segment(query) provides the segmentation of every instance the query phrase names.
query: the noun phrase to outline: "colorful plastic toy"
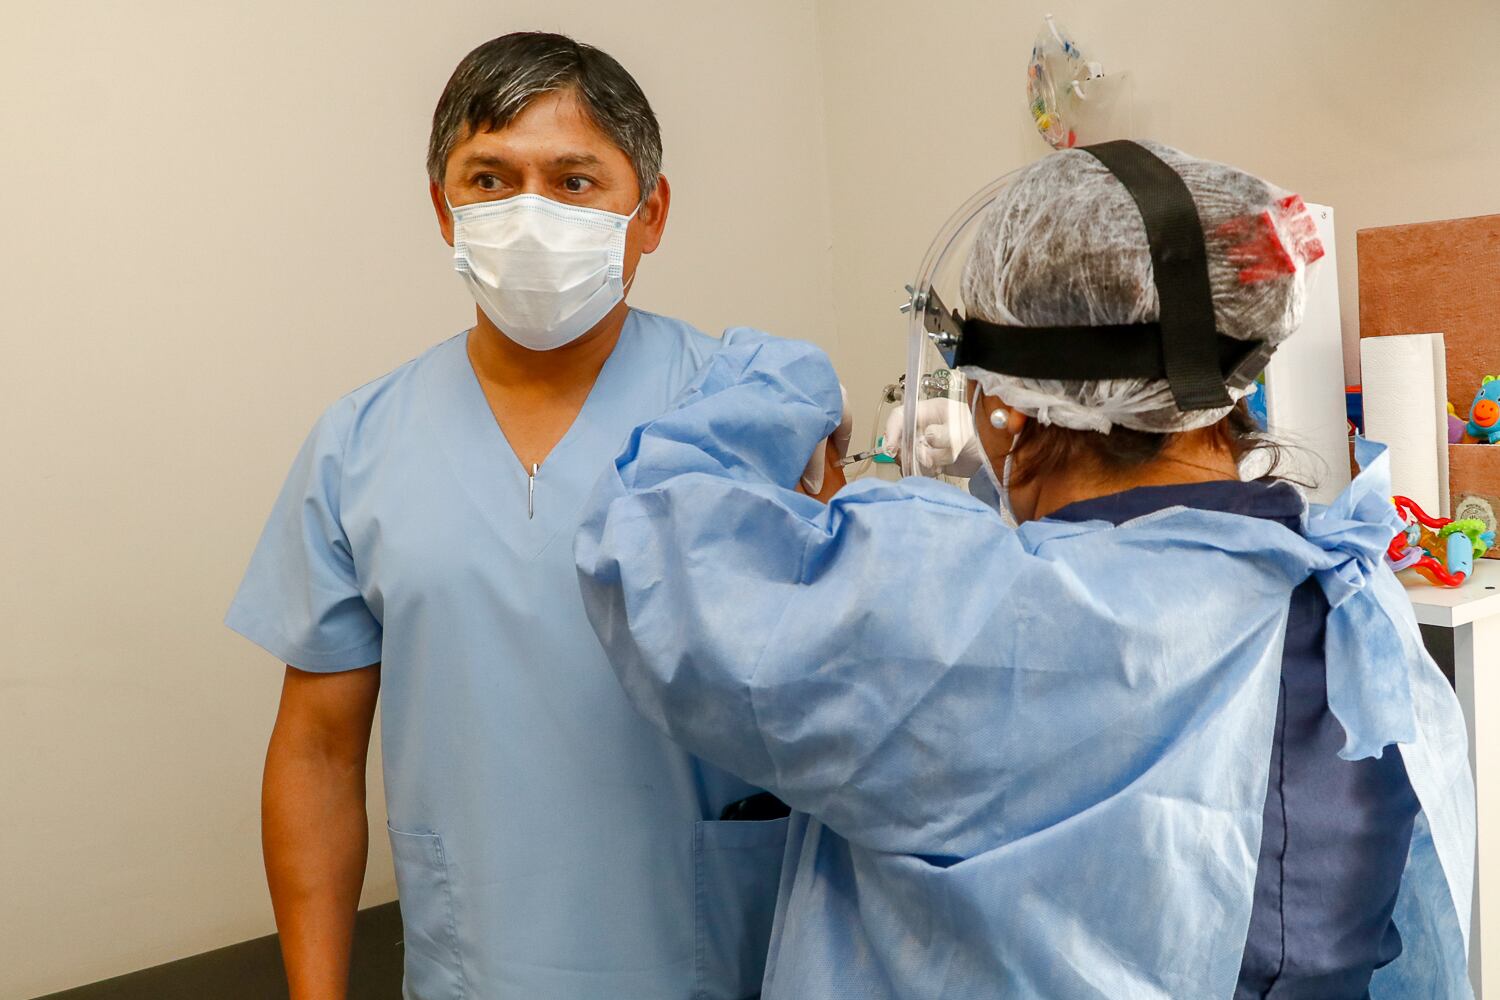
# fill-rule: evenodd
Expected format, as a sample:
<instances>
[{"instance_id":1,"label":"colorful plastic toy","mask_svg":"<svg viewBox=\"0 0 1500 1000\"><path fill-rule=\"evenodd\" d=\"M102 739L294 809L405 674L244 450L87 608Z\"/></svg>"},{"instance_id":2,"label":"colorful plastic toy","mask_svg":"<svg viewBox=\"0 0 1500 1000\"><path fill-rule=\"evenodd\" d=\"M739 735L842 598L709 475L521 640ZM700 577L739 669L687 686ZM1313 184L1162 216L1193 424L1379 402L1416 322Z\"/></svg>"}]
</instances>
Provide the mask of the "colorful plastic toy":
<instances>
[{"instance_id":1,"label":"colorful plastic toy","mask_svg":"<svg viewBox=\"0 0 1500 1000\"><path fill-rule=\"evenodd\" d=\"M1364 425L1362 386L1358 385L1347 385L1345 389L1346 415L1350 437L1363 433Z\"/></svg>"},{"instance_id":2,"label":"colorful plastic toy","mask_svg":"<svg viewBox=\"0 0 1500 1000\"><path fill-rule=\"evenodd\" d=\"M1467 433L1479 443L1500 444L1500 379L1488 374L1482 380L1481 388L1475 397L1470 409L1466 429Z\"/></svg>"},{"instance_id":3,"label":"colorful plastic toy","mask_svg":"<svg viewBox=\"0 0 1500 1000\"><path fill-rule=\"evenodd\" d=\"M1248 412L1258 428L1264 432L1268 427L1268 420L1267 397L1262 375L1260 380L1251 384L1244 398Z\"/></svg>"},{"instance_id":4,"label":"colorful plastic toy","mask_svg":"<svg viewBox=\"0 0 1500 1000\"><path fill-rule=\"evenodd\" d=\"M1457 415L1455 406L1450 402L1447 407L1448 443L1455 444L1462 442L1466 429L1465 421Z\"/></svg>"},{"instance_id":5,"label":"colorful plastic toy","mask_svg":"<svg viewBox=\"0 0 1500 1000\"><path fill-rule=\"evenodd\" d=\"M1388 561L1394 570L1413 569L1434 585L1451 588L1461 586L1473 572L1473 559L1482 557L1495 541L1495 531L1486 530L1485 522L1475 519L1456 520L1430 517L1414 502L1405 496L1397 496L1392 499L1406 526L1392 541L1387 551Z\"/></svg>"}]
</instances>

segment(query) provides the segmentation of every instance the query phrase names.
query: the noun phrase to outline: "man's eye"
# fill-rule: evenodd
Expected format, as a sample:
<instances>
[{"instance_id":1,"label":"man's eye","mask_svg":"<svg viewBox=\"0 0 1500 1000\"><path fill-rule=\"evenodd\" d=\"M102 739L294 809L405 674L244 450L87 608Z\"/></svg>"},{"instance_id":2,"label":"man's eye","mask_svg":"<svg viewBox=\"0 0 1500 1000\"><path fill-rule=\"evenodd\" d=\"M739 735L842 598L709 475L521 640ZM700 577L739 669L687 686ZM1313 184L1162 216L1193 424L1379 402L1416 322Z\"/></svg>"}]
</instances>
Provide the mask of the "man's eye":
<instances>
[{"instance_id":1,"label":"man's eye","mask_svg":"<svg viewBox=\"0 0 1500 1000\"><path fill-rule=\"evenodd\" d=\"M580 194L587 191L592 182L586 178L578 176L569 177L564 180L564 187L569 193Z\"/></svg>"},{"instance_id":2,"label":"man's eye","mask_svg":"<svg viewBox=\"0 0 1500 1000\"><path fill-rule=\"evenodd\" d=\"M481 174L476 179L476 185L482 190L489 191L493 191L498 189L500 185L499 179L493 175L487 174Z\"/></svg>"}]
</instances>

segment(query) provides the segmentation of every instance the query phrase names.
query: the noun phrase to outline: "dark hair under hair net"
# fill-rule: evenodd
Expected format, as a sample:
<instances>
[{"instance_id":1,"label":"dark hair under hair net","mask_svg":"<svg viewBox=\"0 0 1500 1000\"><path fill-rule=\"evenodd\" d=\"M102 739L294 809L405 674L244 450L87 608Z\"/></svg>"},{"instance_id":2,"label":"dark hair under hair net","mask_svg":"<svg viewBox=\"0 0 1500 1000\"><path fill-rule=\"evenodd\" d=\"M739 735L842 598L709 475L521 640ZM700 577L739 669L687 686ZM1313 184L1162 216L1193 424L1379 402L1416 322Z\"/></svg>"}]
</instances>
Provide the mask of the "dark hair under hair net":
<instances>
[{"instance_id":1,"label":"dark hair under hair net","mask_svg":"<svg viewBox=\"0 0 1500 1000\"><path fill-rule=\"evenodd\" d=\"M1144 222L1129 192L1099 160L1079 149L1052 154L1020 172L985 213L962 276L961 293L968 315L995 323L1020 326L1131 324L1158 320L1159 308ZM1236 168L1192 157L1156 142L1141 143L1181 175L1196 205L1205 234L1210 283L1218 332L1237 339L1263 341L1266 349L1252 353L1229 378L1231 398L1241 399L1275 347L1296 330L1303 319L1306 265L1323 254L1313 222L1300 198ZM1148 432L1178 432L1211 425L1228 414L1229 408L1180 412L1165 379L1061 380L1026 379L966 366L985 392L1046 424L1107 433L1115 425Z\"/></svg>"}]
</instances>

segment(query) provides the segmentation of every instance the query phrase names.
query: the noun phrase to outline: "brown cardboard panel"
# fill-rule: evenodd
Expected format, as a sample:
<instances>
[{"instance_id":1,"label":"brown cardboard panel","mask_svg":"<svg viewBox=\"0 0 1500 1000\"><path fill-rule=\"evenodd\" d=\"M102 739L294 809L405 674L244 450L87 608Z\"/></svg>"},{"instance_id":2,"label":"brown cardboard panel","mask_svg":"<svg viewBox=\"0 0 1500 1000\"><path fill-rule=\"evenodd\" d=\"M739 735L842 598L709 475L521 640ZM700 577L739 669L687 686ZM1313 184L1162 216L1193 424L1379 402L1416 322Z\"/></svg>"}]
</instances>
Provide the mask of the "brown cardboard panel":
<instances>
[{"instance_id":1,"label":"brown cardboard panel","mask_svg":"<svg viewBox=\"0 0 1500 1000\"><path fill-rule=\"evenodd\" d=\"M1466 497L1477 496L1487 500L1493 510L1500 515L1500 445L1459 444L1449 446L1450 476L1450 492L1456 511ZM1500 547L1486 554L1490 558L1500 558Z\"/></svg>"},{"instance_id":2,"label":"brown cardboard panel","mask_svg":"<svg viewBox=\"0 0 1500 1000\"><path fill-rule=\"evenodd\" d=\"M1449 399L1464 417L1484 374L1500 374L1500 214L1361 230L1356 233L1360 337L1435 332L1445 333ZM1500 493L1500 477L1490 481L1495 492Z\"/></svg>"}]
</instances>

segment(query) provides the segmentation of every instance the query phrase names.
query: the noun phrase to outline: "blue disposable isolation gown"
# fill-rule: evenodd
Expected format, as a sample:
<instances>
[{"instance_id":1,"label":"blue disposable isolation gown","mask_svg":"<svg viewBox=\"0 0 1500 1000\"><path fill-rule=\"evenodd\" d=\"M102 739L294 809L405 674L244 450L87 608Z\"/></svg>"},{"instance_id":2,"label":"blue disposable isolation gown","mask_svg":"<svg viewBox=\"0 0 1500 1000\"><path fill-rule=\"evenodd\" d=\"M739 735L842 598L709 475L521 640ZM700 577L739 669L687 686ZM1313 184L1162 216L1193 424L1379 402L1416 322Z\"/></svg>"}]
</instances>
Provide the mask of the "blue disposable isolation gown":
<instances>
[{"instance_id":1,"label":"blue disposable isolation gown","mask_svg":"<svg viewBox=\"0 0 1500 1000\"><path fill-rule=\"evenodd\" d=\"M769 1000L917 998L1230 998L1247 941L1290 594L1313 577L1329 601L1326 638L1328 703L1348 736L1340 756L1361 759L1397 742L1420 805L1395 915L1405 950L1371 982L1374 998L1469 997L1465 963L1475 826L1464 723L1454 693L1423 649L1405 591L1380 558L1396 527L1382 454L1332 507L1308 510L1298 533L1273 520L1175 507L1123 523L1038 521L1013 530L978 500L935 480L857 481L825 507L793 491L804 457L837 422L840 392L825 357L807 344L747 341L715 357L675 409L639 429L600 486L576 547L588 613L635 705L686 747L784 798L794 811L763 995Z\"/></svg>"},{"instance_id":2,"label":"blue disposable isolation gown","mask_svg":"<svg viewBox=\"0 0 1500 1000\"><path fill-rule=\"evenodd\" d=\"M589 491L637 423L663 412L720 343L679 322L634 311L580 414L535 477L534 517L527 517L528 479L493 417L459 335L335 404L318 423L292 469L228 616L228 624L294 667L332 672L380 662L384 775L390 832L405 931L406 996L423 1000L597 1000L727 1000L754 995L759 986L784 847L786 821L721 823L720 810L756 790L677 747L631 709L584 615L572 555L573 538Z\"/></svg>"}]
</instances>

